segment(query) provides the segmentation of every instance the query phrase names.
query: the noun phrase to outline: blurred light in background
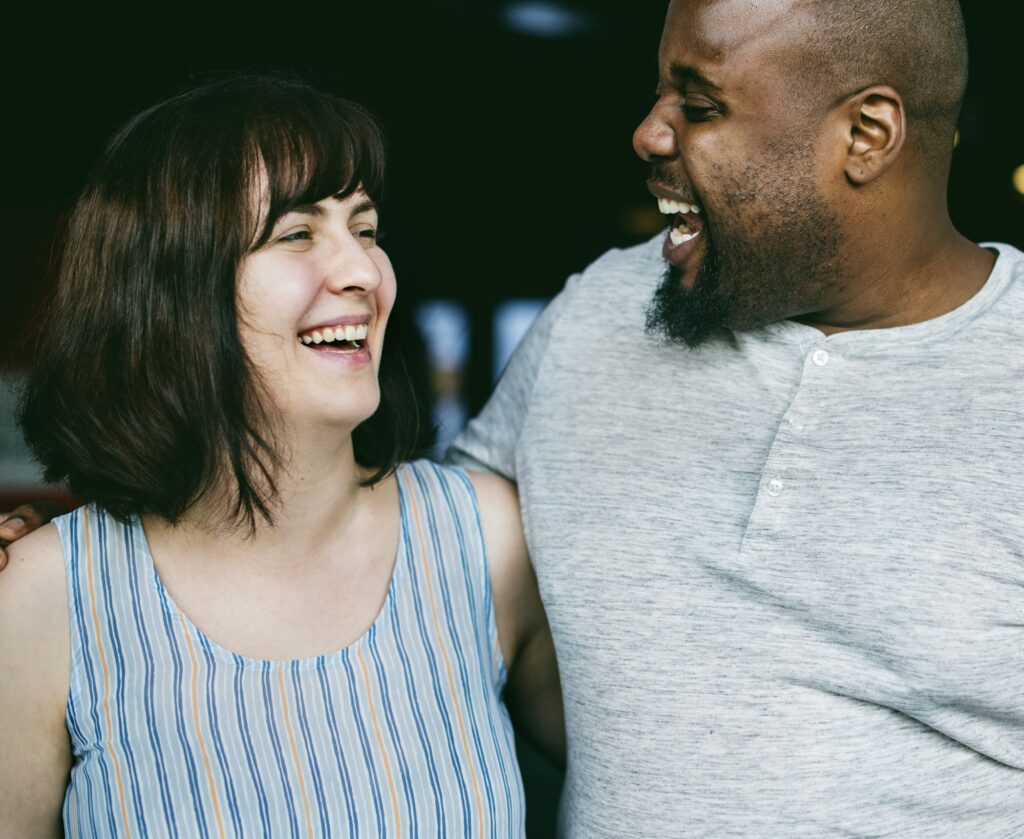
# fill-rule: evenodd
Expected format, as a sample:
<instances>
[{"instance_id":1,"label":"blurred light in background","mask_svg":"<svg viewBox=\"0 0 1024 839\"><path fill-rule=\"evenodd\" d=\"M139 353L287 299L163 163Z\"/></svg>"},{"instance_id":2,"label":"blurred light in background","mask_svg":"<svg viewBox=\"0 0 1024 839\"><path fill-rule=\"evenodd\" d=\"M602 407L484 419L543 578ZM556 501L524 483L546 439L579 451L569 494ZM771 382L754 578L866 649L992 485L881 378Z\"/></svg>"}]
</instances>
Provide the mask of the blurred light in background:
<instances>
[{"instance_id":1,"label":"blurred light in background","mask_svg":"<svg viewBox=\"0 0 1024 839\"><path fill-rule=\"evenodd\" d=\"M1014 187L1019 194L1024 195L1024 164L1017 167L1012 176Z\"/></svg>"},{"instance_id":2,"label":"blurred light in background","mask_svg":"<svg viewBox=\"0 0 1024 839\"><path fill-rule=\"evenodd\" d=\"M22 383L21 377L15 374L0 375L0 510L6 509L8 504L22 501L39 494L44 485L41 468L33 461L16 422L16 410L19 387Z\"/></svg>"},{"instance_id":3,"label":"blurred light in background","mask_svg":"<svg viewBox=\"0 0 1024 839\"><path fill-rule=\"evenodd\" d=\"M536 318L547 304L547 299L511 299L504 302L495 309L493 320L493 348L492 352L493 368L493 379L496 381L507 364L512 354Z\"/></svg>"},{"instance_id":4,"label":"blurred light in background","mask_svg":"<svg viewBox=\"0 0 1024 839\"><path fill-rule=\"evenodd\" d=\"M658 209L653 198L649 201L632 205L622 215L622 229L631 236L644 237L649 237L667 229L667 219Z\"/></svg>"},{"instance_id":5,"label":"blurred light in background","mask_svg":"<svg viewBox=\"0 0 1024 839\"><path fill-rule=\"evenodd\" d=\"M502 23L508 28L520 33L538 37L553 38L577 36L590 30L594 24L593 16L580 9L574 8L562 3L533 1L535 2L516 2L506 5L501 12Z\"/></svg>"},{"instance_id":6,"label":"blurred light in background","mask_svg":"<svg viewBox=\"0 0 1024 839\"><path fill-rule=\"evenodd\" d=\"M454 300L427 300L418 306L415 315L415 322L427 349L427 365L434 395L434 419L439 432L434 454L441 455L466 424L468 417L463 387L466 362L469 354L470 332L469 316L464 306Z\"/></svg>"}]
</instances>

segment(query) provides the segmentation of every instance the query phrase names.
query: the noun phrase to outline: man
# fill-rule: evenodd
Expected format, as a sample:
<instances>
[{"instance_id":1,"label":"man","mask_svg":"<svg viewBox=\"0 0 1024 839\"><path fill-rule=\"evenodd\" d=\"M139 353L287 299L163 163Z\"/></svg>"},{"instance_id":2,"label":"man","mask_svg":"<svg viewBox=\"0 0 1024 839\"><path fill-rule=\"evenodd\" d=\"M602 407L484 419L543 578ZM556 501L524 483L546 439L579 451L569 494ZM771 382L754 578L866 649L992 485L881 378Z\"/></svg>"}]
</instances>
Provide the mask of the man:
<instances>
[{"instance_id":1,"label":"man","mask_svg":"<svg viewBox=\"0 0 1024 839\"><path fill-rule=\"evenodd\" d=\"M458 461L496 470L518 482L529 544L556 641L568 723L569 757L561 819L571 837L908 835L965 837L1024 835L1024 357L1024 256L1010 247L979 248L954 231L946 210L946 183L967 65L962 20L955 0L674 0L660 44L657 101L633 137L637 153L650 163L650 190L670 220L666 239L607 255L572 280L531 331L484 411L455 445Z\"/></svg>"},{"instance_id":2,"label":"man","mask_svg":"<svg viewBox=\"0 0 1024 839\"><path fill-rule=\"evenodd\" d=\"M558 648L570 743L562 822L569 837L908 835L972 837L1024 834L1024 448L1023 444L1024 255L1007 246L978 247L955 233L946 210L946 183L966 64L962 18L954 0L673 0L660 44L658 99L633 138L671 232L661 241L607 254L573 279L532 329L485 410L456 444L455 459L502 473L519 483L525 527Z\"/></svg>"}]
</instances>

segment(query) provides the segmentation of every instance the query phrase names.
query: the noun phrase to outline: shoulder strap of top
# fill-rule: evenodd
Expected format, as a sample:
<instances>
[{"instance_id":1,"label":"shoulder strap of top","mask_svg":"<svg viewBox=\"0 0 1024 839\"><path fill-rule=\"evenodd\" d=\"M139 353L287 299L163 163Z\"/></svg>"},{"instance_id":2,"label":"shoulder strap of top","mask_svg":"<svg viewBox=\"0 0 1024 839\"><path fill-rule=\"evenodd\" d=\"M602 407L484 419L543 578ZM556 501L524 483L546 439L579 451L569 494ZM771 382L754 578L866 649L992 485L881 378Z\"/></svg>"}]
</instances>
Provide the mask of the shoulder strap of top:
<instances>
[{"instance_id":1,"label":"shoulder strap of top","mask_svg":"<svg viewBox=\"0 0 1024 839\"><path fill-rule=\"evenodd\" d=\"M140 608L144 611L151 593L146 572L148 556L139 543L136 523L121 523L97 505L87 505L55 520L63 550L67 577L71 635L71 659L70 710L97 702L110 682L113 670L122 666L124 657L123 636L139 620Z\"/></svg>"},{"instance_id":2,"label":"shoulder strap of top","mask_svg":"<svg viewBox=\"0 0 1024 839\"><path fill-rule=\"evenodd\" d=\"M472 625L481 656L490 666L492 682L501 689L507 676L498 641L486 551L476 494L468 477L462 469L422 460L401 465L398 472L409 559L419 570L429 596L436 595L433 603L437 609L464 616Z\"/></svg>"}]
</instances>

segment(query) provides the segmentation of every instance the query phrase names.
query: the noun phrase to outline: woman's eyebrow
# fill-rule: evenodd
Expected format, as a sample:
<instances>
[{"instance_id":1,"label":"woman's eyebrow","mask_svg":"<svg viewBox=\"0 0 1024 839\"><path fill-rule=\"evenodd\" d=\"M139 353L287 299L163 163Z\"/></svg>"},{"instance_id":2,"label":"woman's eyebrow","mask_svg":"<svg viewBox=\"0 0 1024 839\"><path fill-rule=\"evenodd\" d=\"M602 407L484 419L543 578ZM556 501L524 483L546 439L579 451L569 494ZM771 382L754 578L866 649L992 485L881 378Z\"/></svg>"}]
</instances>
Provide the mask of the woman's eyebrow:
<instances>
[{"instance_id":1,"label":"woman's eyebrow","mask_svg":"<svg viewBox=\"0 0 1024 839\"><path fill-rule=\"evenodd\" d=\"M308 204L300 204L290 209L286 215L294 213L316 217L322 217L327 211L318 203L310 203ZM351 215L355 215L378 209L376 203L371 199L368 198L352 208ZM338 200L344 200L337 196L333 196Z\"/></svg>"},{"instance_id":2,"label":"woman's eyebrow","mask_svg":"<svg viewBox=\"0 0 1024 839\"><path fill-rule=\"evenodd\" d=\"M285 215L298 214L319 217L324 215L326 211L317 204L313 203L311 204L304 204L298 205L290 209Z\"/></svg>"},{"instance_id":3,"label":"woman's eyebrow","mask_svg":"<svg viewBox=\"0 0 1024 839\"><path fill-rule=\"evenodd\" d=\"M367 198L355 206L351 211L351 215L356 215L367 212L377 210L377 205L372 199Z\"/></svg>"}]
</instances>

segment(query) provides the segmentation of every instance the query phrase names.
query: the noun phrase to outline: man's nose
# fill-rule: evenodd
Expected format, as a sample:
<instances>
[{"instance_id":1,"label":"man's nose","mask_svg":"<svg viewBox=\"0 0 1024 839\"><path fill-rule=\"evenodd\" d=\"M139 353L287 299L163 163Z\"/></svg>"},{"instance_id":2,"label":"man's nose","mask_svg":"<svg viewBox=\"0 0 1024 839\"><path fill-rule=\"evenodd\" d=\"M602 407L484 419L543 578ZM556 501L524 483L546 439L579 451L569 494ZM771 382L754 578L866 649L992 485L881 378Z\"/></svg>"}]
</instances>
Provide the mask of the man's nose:
<instances>
[{"instance_id":1,"label":"man's nose","mask_svg":"<svg viewBox=\"0 0 1024 839\"><path fill-rule=\"evenodd\" d=\"M644 160L648 162L654 162L661 159L667 159L675 157L678 151L677 140L675 130L664 117L664 111L665 105L656 104L636 129L633 136L633 147L637 154Z\"/></svg>"}]
</instances>

